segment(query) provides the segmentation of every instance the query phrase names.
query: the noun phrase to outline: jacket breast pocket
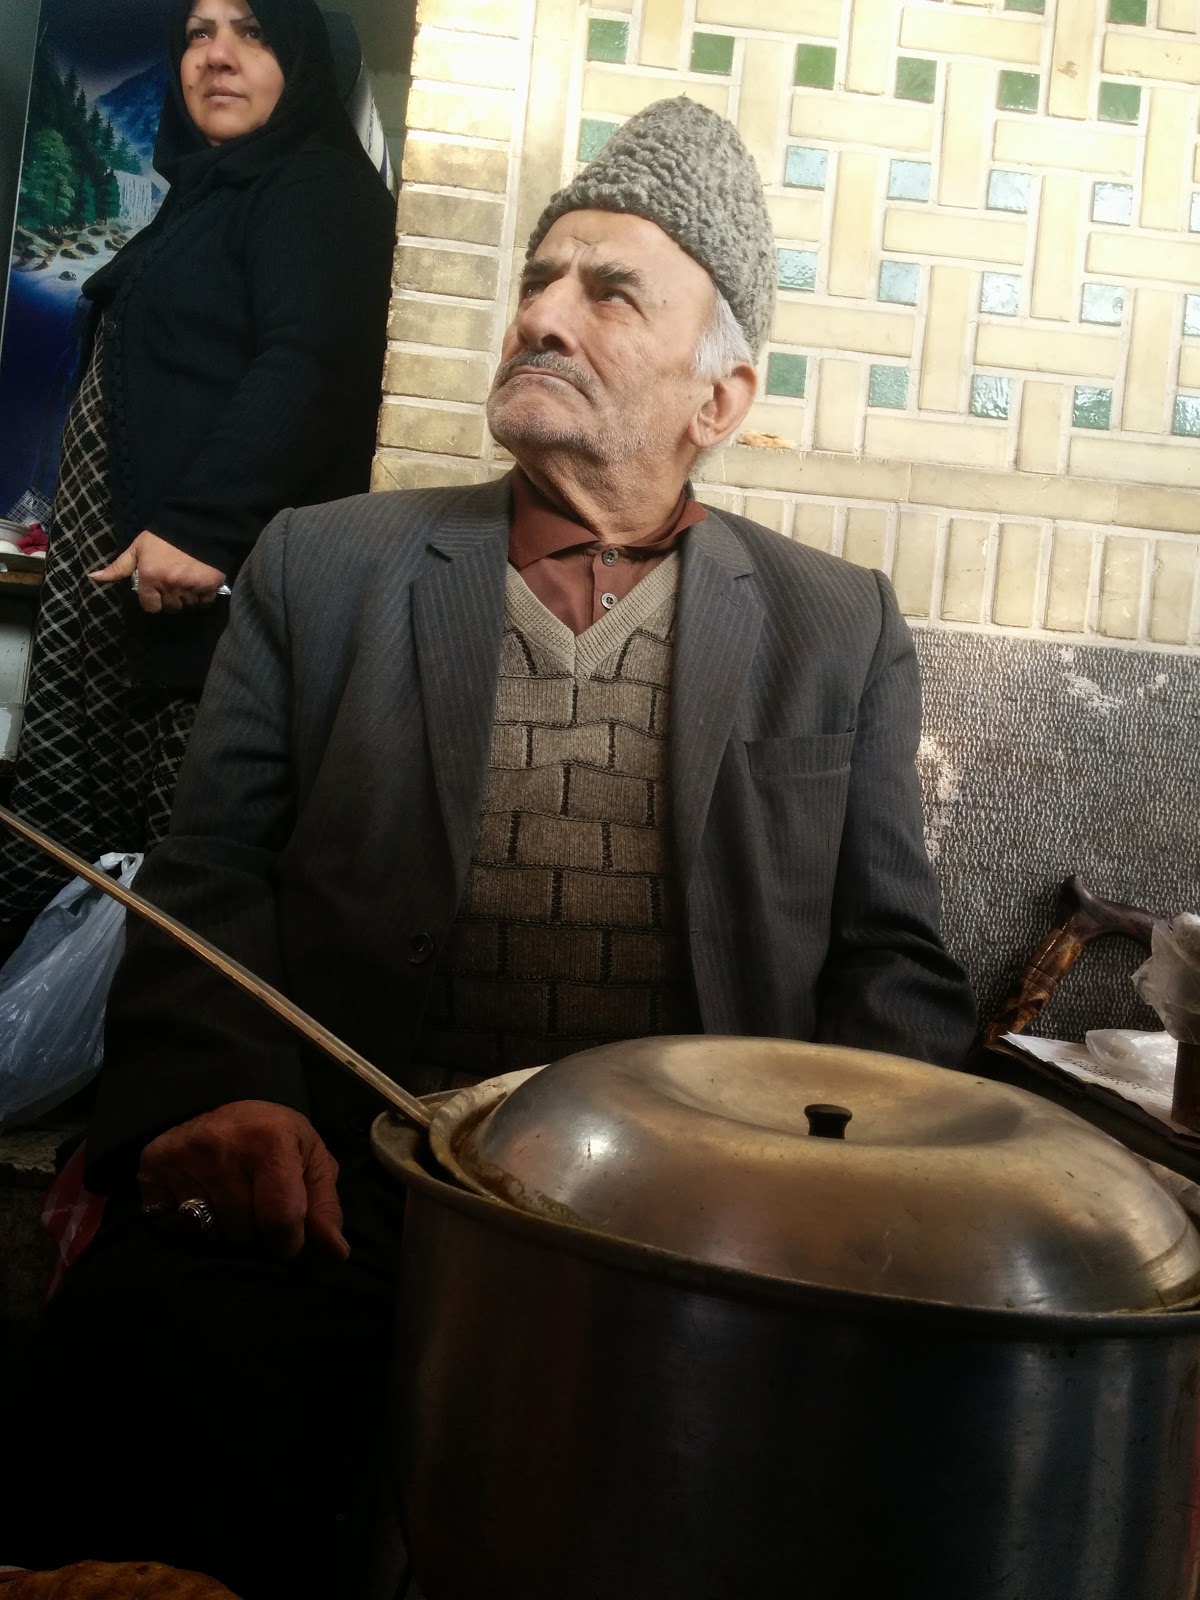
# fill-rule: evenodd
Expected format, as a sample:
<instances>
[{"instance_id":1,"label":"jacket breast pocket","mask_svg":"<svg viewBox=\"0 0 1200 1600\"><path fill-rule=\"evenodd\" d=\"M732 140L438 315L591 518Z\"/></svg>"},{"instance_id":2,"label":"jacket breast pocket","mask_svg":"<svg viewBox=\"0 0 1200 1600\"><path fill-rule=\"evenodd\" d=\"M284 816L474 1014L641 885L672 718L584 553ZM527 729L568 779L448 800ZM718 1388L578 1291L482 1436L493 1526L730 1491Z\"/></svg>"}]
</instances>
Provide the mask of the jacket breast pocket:
<instances>
[{"instance_id":1,"label":"jacket breast pocket","mask_svg":"<svg viewBox=\"0 0 1200 1600\"><path fill-rule=\"evenodd\" d=\"M750 775L757 780L787 779L838 773L848 770L856 736L854 729L841 733L745 741L745 747Z\"/></svg>"}]
</instances>

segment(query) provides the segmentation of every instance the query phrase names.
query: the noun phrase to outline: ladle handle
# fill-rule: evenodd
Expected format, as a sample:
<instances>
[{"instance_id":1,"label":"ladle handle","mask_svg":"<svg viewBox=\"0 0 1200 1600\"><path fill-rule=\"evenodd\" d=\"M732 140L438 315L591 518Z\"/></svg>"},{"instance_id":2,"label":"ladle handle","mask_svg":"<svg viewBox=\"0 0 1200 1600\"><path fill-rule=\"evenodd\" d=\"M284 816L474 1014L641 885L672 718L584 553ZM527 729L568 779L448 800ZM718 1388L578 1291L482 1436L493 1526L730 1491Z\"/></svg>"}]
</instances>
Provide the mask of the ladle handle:
<instances>
[{"instance_id":1,"label":"ladle handle","mask_svg":"<svg viewBox=\"0 0 1200 1600\"><path fill-rule=\"evenodd\" d=\"M52 840L5 808L0 806L0 822L183 946L261 1003L314 1046L358 1077L413 1123L428 1130L432 1113L416 1098L271 985L136 892L112 880L75 853Z\"/></svg>"}]
</instances>

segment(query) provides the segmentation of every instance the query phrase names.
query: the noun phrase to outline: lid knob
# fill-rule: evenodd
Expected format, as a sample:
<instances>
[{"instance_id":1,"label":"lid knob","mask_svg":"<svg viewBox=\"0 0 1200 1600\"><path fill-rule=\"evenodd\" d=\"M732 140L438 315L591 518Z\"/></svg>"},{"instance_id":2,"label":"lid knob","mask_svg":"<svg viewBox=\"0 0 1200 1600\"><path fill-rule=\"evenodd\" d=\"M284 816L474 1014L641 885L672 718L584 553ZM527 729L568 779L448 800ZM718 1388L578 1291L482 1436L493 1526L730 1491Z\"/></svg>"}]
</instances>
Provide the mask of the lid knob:
<instances>
[{"instance_id":1,"label":"lid knob","mask_svg":"<svg viewBox=\"0 0 1200 1600\"><path fill-rule=\"evenodd\" d=\"M804 1111L808 1120L810 1136L834 1139L844 1139L846 1127L853 1115L849 1108L832 1104L817 1103L805 1106Z\"/></svg>"}]
</instances>

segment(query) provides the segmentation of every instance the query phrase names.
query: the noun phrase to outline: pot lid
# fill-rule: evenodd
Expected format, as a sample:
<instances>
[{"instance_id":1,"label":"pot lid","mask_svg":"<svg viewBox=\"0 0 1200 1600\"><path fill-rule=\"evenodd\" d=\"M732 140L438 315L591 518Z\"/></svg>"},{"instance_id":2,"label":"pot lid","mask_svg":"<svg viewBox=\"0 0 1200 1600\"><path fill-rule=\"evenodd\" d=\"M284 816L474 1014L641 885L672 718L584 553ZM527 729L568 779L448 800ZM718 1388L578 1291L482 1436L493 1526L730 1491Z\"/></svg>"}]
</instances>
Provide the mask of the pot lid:
<instances>
[{"instance_id":1,"label":"pot lid","mask_svg":"<svg viewBox=\"0 0 1200 1600\"><path fill-rule=\"evenodd\" d=\"M1131 1152L1066 1110L1025 1091L912 1060L850 1049L780 1040L690 1036L637 1040L586 1051L541 1070L486 1082L444 1104L430 1132L437 1158L471 1186L536 1215L720 1265L839 1289L966 1306L1061 1312L1161 1309L1200 1294L1200 1237L1180 1206Z\"/></svg>"}]
</instances>

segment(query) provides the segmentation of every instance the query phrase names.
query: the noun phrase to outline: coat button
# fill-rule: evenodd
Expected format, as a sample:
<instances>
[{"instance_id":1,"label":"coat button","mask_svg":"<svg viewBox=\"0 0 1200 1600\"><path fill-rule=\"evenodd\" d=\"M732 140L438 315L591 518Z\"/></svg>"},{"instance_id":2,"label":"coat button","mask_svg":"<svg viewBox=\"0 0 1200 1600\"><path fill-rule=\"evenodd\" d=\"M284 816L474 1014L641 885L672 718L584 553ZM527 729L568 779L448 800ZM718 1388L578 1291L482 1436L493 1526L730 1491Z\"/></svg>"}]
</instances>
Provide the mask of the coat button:
<instances>
[{"instance_id":1,"label":"coat button","mask_svg":"<svg viewBox=\"0 0 1200 1600\"><path fill-rule=\"evenodd\" d=\"M428 933L423 932L411 935L408 945L408 960L410 964L419 965L428 962L434 954L435 946L434 939Z\"/></svg>"}]
</instances>

